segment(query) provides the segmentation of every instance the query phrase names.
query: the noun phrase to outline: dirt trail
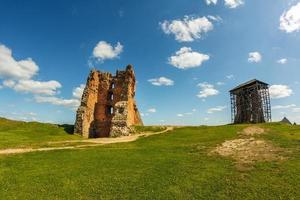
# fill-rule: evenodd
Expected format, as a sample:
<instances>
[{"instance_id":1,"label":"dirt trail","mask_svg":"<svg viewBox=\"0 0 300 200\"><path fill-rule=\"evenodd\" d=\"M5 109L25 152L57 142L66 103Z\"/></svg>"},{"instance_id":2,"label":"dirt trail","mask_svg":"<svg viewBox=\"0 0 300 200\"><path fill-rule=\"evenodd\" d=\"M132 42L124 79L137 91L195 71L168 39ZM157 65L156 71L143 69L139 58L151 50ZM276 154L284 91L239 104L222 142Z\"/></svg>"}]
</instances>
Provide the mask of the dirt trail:
<instances>
[{"instance_id":1,"label":"dirt trail","mask_svg":"<svg viewBox=\"0 0 300 200\"><path fill-rule=\"evenodd\" d=\"M265 133L265 129L255 126L251 126L244 129L240 134L241 138L232 140L228 140L217 146L211 153L216 153L222 156L226 157L230 157L240 164L251 163L258 161L276 161L285 159L280 155L280 152L283 152L283 149L273 146L270 142L260 139L254 137L264 133Z\"/></svg>"},{"instance_id":2,"label":"dirt trail","mask_svg":"<svg viewBox=\"0 0 300 200\"><path fill-rule=\"evenodd\" d=\"M71 146L62 146L54 147L34 148L22 148L4 149L0 150L0 155L15 154L20 154L29 152L44 151L58 150L67 149L75 149L89 147L98 146L108 144L118 143L131 142L136 140L141 137L146 137L159 134L165 133L169 131L173 130L173 127L167 127L165 130L157 132L144 132L140 134L137 134L128 136L124 136L116 138L98 138L94 139L74 140L60 141L50 142L46 143L49 144L63 144L82 143L82 144ZM89 144L84 144L84 143L88 143Z\"/></svg>"}]
</instances>

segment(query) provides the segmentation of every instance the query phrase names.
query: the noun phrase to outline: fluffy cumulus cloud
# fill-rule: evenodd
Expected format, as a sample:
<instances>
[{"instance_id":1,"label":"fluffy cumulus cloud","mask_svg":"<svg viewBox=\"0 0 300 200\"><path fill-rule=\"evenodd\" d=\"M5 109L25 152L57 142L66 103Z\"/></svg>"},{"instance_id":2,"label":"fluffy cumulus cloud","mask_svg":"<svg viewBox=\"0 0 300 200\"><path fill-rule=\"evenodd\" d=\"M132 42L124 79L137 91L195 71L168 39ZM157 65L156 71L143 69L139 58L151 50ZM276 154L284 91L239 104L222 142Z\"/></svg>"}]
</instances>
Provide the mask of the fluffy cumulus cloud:
<instances>
[{"instance_id":1,"label":"fluffy cumulus cloud","mask_svg":"<svg viewBox=\"0 0 300 200\"><path fill-rule=\"evenodd\" d=\"M290 8L288 11L286 11L281 15L280 20L280 27L279 25L280 30L282 30L288 33L293 33L291 32L299 31L300 29L300 2Z\"/></svg>"},{"instance_id":2,"label":"fluffy cumulus cloud","mask_svg":"<svg viewBox=\"0 0 300 200\"><path fill-rule=\"evenodd\" d=\"M270 95L271 98L276 99L288 97L292 95L293 93L292 89L288 88L290 87L286 85L271 85L269 89Z\"/></svg>"},{"instance_id":3,"label":"fluffy cumulus cloud","mask_svg":"<svg viewBox=\"0 0 300 200\"><path fill-rule=\"evenodd\" d=\"M46 96L36 95L34 98L37 103L49 103L54 105L63 106L70 108L73 110L77 109L80 104L80 102L85 86L86 85L82 84L78 87L74 88L72 94L72 98L68 99L66 99L54 96Z\"/></svg>"},{"instance_id":4,"label":"fluffy cumulus cloud","mask_svg":"<svg viewBox=\"0 0 300 200\"><path fill-rule=\"evenodd\" d=\"M251 52L249 53L248 62L253 63L257 63L261 61L262 59L262 55L258 52Z\"/></svg>"},{"instance_id":5,"label":"fluffy cumulus cloud","mask_svg":"<svg viewBox=\"0 0 300 200\"><path fill-rule=\"evenodd\" d=\"M58 89L61 88L61 84L58 82L53 80L51 81L42 82L38 81L30 80L23 80L15 81L11 80L7 80L2 83L5 85L5 86L13 89L18 92L28 93L37 94L50 95L48 96L54 95L56 94Z\"/></svg>"},{"instance_id":6,"label":"fluffy cumulus cloud","mask_svg":"<svg viewBox=\"0 0 300 200\"><path fill-rule=\"evenodd\" d=\"M225 0L225 6L229 7L230 8L236 8L244 4L244 1L242 0Z\"/></svg>"},{"instance_id":7,"label":"fluffy cumulus cloud","mask_svg":"<svg viewBox=\"0 0 300 200\"><path fill-rule=\"evenodd\" d=\"M191 48L187 47L182 47L180 50L175 53L175 55L171 56L168 60L169 64L170 64L177 68L181 69L185 69L198 67L202 65L202 63L210 59L209 55L203 54L199 52L193 51Z\"/></svg>"},{"instance_id":8,"label":"fluffy cumulus cloud","mask_svg":"<svg viewBox=\"0 0 300 200\"><path fill-rule=\"evenodd\" d=\"M199 17L195 18L187 16L185 16L181 21L180 19L169 21L165 20L164 22L160 23L160 25L165 34L171 34L175 35L175 39L180 42L191 42L202 37L203 34L213 30L213 23L206 17Z\"/></svg>"},{"instance_id":9,"label":"fluffy cumulus cloud","mask_svg":"<svg viewBox=\"0 0 300 200\"><path fill-rule=\"evenodd\" d=\"M210 4L215 5L216 5L218 0L205 0L205 1L207 5L212 5Z\"/></svg>"},{"instance_id":10,"label":"fluffy cumulus cloud","mask_svg":"<svg viewBox=\"0 0 300 200\"><path fill-rule=\"evenodd\" d=\"M100 41L96 46L93 51L93 56L100 61L104 62L102 61L109 59L113 59L118 58L118 56L122 53L123 49L123 46L118 42L113 48L113 45L105 41Z\"/></svg>"},{"instance_id":11,"label":"fluffy cumulus cloud","mask_svg":"<svg viewBox=\"0 0 300 200\"><path fill-rule=\"evenodd\" d=\"M30 58L28 58L24 60L20 60L18 61L13 58L12 54L12 50L7 47L3 45L0 45L0 78L9 79L29 79L36 75L39 69L39 68L35 62Z\"/></svg>"},{"instance_id":12,"label":"fluffy cumulus cloud","mask_svg":"<svg viewBox=\"0 0 300 200\"><path fill-rule=\"evenodd\" d=\"M55 80L47 81L36 81L32 79L38 73L39 69L38 65L30 58L23 60L18 61L13 57L12 50L7 47L3 45L0 45L0 78L3 79L3 86L13 89L18 92L27 93L47 95L54 95L58 92L57 89L61 88L61 84Z\"/></svg>"},{"instance_id":13,"label":"fluffy cumulus cloud","mask_svg":"<svg viewBox=\"0 0 300 200\"><path fill-rule=\"evenodd\" d=\"M236 8L244 4L244 0L224 0L225 6L232 9L235 8ZM205 0L206 4L209 5L216 5L218 2L218 0Z\"/></svg>"},{"instance_id":14,"label":"fluffy cumulus cloud","mask_svg":"<svg viewBox=\"0 0 300 200\"><path fill-rule=\"evenodd\" d=\"M208 115L209 114L213 114L215 112L220 112L224 110L225 108L226 110L226 106L216 106L218 107L210 108L207 110Z\"/></svg>"},{"instance_id":15,"label":"fluffy cumulus cloud","mask_svg":"<svg viewBox=\"0 0 300 200\"><path fill-rule=\"evenodd\" d=\"M73 108L73 109L79 106L82 93L85 85L81 85L78 87L73 89L73 97L69 99L60 98L56 96L60 92L57 90L63 86L59 82L54 80L46 81L41 81L33 80L33 77L38 74L39 69L38 65L30 58L23 60L18 61L14 58L12 54L12 50L3 45L0 45L0 79L2 79L2 87L10 88L18 92L25 93L29 93L33 94L36 102L41 103L50 103L56 105L60 105Z\"/></svg>"},{"instance_id":16,"label":"fluffy cumulus cloud","mask_svg":"<svg viewBox=\"0 0 300 200\"><path fill-rule=\"evenodd\" d=\"M49 103L55 105L64 106L68 107L75 108L79 106L80 102L78 99L66 99L60 98L53 96L35 96L35 101L38 103Z\"/></svg>"},{"instance_id":17,"label":"fluffy cumulus cloud","mask_svg":"<svg viewBox=\"0 0 300 200\"><path fill-rule=\"evenodd\" d=\"M73 93L72 93L74 98L81 99L85 86L86 85L82 84L80 86L73 89Z\"/></svg>"},{"instance_id":18,"label":"fluffy cumulus cloud","mask_svg":"<svg viewBox=\"0 0 300 200\"><path fill-rule=\"evenodd\" d=\"M174 81L165 77L161 77L159 78L150 79L148 80L152 85L159 86L170 86L174 85Z\"/></svg>"},{"instance_id":19,"label":"fluffy cumulus cloud","mask_svg":"<svg viewBox=\"0 0 300 200\"><path fill-rule=\"evenodd\" d=\"M286 64L287 63L287 59L286 58L282 58L282 59L277 60L277 63L282 64Z\"/></svg>"},{"instance_id":20,"label":"fluffy cumulus cloud","mask_svg":"<svg viewBox=\"0 0 300 200\"><path fill-rule=\"evenodd\" d=\"M219 91L217 89L216 90L212 84L209 84L205 82L203 83L198 84L198 85L201 89L198 95L197 96L197 97L202 98L206 98L210 96L214 96L219 94Z\"/></svg>"}]
</instances>

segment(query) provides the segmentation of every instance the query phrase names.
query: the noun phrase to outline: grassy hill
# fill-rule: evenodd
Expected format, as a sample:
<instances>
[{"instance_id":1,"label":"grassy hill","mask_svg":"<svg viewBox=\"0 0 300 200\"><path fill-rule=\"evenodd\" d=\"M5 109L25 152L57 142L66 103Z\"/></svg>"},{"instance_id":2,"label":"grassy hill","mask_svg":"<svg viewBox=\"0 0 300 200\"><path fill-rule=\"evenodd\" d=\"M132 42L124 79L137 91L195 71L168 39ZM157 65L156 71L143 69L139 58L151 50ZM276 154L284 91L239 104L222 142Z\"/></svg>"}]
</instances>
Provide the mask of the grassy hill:
<instances>
[{"instance_id":1,"label":"grassy hill","mask_svg":"<svg viewBox=\"0 0 300 200\"><path fill-rule=\"evenodd\" d=\"M73 127L69 125L59 125L43 123L35 122L28 122L16 121L3 118L0 118L0 149L16 147L24 147L32 145L40 144L44 142L51 141L59 141L76 139L80 139L80 137L76 135L72 135L73 130L72 129Z\"/></svg>"},{"instance_id":2,"label":"grassy hill","mask_svg":"<svg viewBox=\"0 0 300 200\"><path fill-rule=\"evenodd\" d=\"M275 123L258 125L265 130L264 134L249 136L241 135L242 130L250 125L232 125L212 127L205 126L176 128L171 132L139 139L133 142L127 143L110 144L101 146L80 149L39 152L11 155L0 155L0 198L7 199L300 199L300 192L298 188L300 184L300 127ZM77 136L67 134L63 127L47 124L17 122L0 120L0 148L31 145L37 142L44 142L48 140L63 140L78 139ZM233 158L210 153L225 141L233 141L237 139L250 138L255 141L266 141L282 151L276 152L285 159L270 161L260 161L249 163L241 163Z\"/></svg>"}]
</instances>

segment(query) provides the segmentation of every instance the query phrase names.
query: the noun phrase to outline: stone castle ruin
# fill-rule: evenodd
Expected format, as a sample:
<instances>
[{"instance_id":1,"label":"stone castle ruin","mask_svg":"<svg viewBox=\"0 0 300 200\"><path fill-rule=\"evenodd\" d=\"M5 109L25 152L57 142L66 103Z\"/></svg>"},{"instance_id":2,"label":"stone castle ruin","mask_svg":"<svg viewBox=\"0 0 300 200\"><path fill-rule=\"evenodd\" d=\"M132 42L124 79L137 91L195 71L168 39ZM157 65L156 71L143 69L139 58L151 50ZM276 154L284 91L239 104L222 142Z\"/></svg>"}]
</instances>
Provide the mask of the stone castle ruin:
<instances>
[{"instance_id":1,"label":"stone castle ruin","mask_svg":"<svg viewBox=\"0 0 300 200\"><path fill-rule=\"evenodd\" d=\"M230 89L231 105L232 123L260 123L271 122L271 110L269 90L268 84L258 80L254 79L238 86L231 90Z\"/></svg>"},{"instance_id":2,"label":"stone castle ruin","mask_svg":"<svg viewBox=\"0 0 300 200\"><path fill-rule=\"evenodd\" d=\"M77 111L74 133L79 134L87 138L110 137L116 137L130 134L132 125L143 125L134 97L135 97L136 83L134 71L132 66L128 65L125 71L121 71L117 70L115 77L110 73L93 70L90 73L83 94L81 101L81 104Z\"/></svg>"}]
</instances>

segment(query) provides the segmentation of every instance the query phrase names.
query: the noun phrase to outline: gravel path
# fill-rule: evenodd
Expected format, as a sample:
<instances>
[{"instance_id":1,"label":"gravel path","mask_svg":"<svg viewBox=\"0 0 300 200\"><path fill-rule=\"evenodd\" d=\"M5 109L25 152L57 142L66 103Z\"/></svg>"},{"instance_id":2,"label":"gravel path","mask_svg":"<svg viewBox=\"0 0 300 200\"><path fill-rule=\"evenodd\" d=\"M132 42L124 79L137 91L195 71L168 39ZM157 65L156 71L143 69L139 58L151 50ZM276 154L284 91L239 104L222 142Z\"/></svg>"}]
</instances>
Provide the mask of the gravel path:
<instances>
[{"instance_id":1,"label":"gravel path","mask_svg":"<svg viewBox=\"0 0 300 200\"><path fill-rule=\"evenodd\" d=\"M17 154L40 151L49 151L56 150L71 149L75 149L89 147L98 146L108 144L118 143L131 142L136 140L141 137L147 137L153 135L161 134L173 130L173 127L168 127L164 130L159 132L146 132L139 134L114 138L98 138L94 139L74 140L60 141L50 142L46 143L49 144L66 144L79 143L83 143L72 146L60 146L54 147L34 148L18 148L4 149L0 150L0 155ZM89 144L84 144L84 143L88 143Z\"/></svg>"}]
</instances>

